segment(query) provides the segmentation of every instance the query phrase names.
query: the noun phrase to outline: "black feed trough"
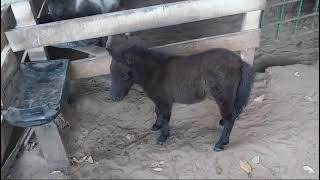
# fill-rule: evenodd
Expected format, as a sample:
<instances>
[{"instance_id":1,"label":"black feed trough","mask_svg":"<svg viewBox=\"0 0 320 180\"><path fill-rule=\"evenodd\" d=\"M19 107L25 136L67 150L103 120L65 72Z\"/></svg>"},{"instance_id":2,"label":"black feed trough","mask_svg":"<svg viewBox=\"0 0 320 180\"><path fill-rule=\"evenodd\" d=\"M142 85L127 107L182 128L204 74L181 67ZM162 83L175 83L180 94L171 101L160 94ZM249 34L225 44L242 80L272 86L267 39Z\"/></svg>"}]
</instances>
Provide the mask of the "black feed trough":
<instances>
[{"instance_id":1,"label":"black feed trough","mask_svg":"<svg viewBox=\"0 0 320 180\"><path fill-rule=\"evenodd\" d=\"M29 127L42 125L50 122L56 118L59 114L64 100L66 96L66 89L68 78L69 60L61 59L63 60L57 60L34 62L21 63L18 70L11 81L12 85L10 90L12 95L8 104L7 110L3 115L4 119L11 125L21 127Z\"/></svg>"}]
</instances>

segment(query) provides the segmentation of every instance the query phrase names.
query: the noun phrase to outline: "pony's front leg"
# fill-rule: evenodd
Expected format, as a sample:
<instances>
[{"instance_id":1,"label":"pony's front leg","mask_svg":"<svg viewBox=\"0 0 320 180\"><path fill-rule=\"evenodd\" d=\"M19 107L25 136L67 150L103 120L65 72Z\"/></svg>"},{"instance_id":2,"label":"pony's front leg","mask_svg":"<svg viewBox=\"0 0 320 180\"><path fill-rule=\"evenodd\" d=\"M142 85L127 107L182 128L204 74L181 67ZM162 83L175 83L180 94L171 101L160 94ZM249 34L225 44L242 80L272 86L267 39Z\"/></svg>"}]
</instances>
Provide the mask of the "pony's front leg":
<instances>
[{"instance_id":1,"label":"pony's front leg","mask_svg":"<svg viewBox=\"0 0 320 180\"><path fill-rule=\"evenodd\" d=\"M157 103L156 106L157 119L155 124L154 127L159 129L159 128L161 129L161 133L158 139L158 143L162 145L166 142L167 139L170 135L170 129L169 124L171 116L172 104L170 103Z\"/></svg>"},{"instance_id":2,"label":"pony's front leg","mask_svg":"<svg viewBox=\"0 0 320 180\"><path fill-rule=\"evenodd\" d=\"M156 121L154 125L152 126L152 130L155 131L159 130L160 128L161 130L162 124L162 120L161 115L159 109L159 107L158 109L156 105L155 109L156 115Z\"/></svg>"}]
</instances>

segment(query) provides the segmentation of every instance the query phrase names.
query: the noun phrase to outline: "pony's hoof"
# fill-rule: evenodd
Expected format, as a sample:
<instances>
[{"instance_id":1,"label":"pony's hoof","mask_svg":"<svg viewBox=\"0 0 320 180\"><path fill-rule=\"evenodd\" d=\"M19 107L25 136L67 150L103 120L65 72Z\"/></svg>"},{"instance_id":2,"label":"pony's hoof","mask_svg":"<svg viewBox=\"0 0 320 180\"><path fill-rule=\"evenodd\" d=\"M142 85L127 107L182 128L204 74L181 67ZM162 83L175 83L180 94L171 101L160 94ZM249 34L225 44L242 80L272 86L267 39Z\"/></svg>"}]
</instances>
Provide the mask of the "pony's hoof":
<instances>
[{"instance_id":1,"label":"pony's hoof","mask_svg":"<svg viewBox=\"0 0 320 180\"><path fill-rule=\"evenodd\" d=\"M224 126L224 120L222 118L219 122L220 127L221 126Z\"/></svg>"},{"instance_id":2,"label":"pony's hoof","mask_svg":"<svg viewBox=\"0 0 320 180\"><path fill-rule=\"evenodd\" d=\"M224 146L220 147L216 145L213 147L213 151L218 152L223 151L223 147Z\"/></svg>"},{"instance_id":3,"label":"pony's hoof","mask_svg":"<svg viewBox=\"0 0 320 180\"><path fill-rule=\"evenodd\" d=\"M158 139L158 144L160 145L164 145L166 143L167 137L163 136L160 136Z\"/></svg>"},{"instance_id":4,"label":"pony's hoof","mask_svg":"<svg viewBox=\"0 0 320 180\"><path fill-rule=\"evenodd\" d=\"M161 127L161 126L154 124L152 127L152 131L156 131L160 129Z\"/></svg>"}]
</instances>

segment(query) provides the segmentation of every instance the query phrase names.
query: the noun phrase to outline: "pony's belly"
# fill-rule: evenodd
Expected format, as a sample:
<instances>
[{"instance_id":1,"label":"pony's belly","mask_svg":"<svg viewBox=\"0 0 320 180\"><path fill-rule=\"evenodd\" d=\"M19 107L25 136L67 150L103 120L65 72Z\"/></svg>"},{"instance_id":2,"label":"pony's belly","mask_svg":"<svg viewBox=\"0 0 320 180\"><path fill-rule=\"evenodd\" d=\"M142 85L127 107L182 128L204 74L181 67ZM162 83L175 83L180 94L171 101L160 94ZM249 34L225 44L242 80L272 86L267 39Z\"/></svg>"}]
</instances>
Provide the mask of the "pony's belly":
<instances>
[{"instance_id":1,"label":"pony's belly","mask_svg":"<svg viewBox=\"0 0 320 180\"><path fill-rule=\"evenodd\" d=\"M195 93L193 94L181 94L177 96L176 95L175 101L176 103L187 104L191 104L198 103L206 99L206 95L205 93L203 94Z\"/></svg>"}]
</instances>

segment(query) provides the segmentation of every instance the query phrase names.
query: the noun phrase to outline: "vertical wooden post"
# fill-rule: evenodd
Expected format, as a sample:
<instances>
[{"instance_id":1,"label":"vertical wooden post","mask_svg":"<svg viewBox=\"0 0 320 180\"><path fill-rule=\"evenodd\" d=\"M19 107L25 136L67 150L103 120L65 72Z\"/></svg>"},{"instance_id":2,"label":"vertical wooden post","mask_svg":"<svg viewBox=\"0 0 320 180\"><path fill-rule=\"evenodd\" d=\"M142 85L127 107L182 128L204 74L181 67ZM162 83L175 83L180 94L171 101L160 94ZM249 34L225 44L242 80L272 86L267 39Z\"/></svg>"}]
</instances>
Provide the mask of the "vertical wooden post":
<instances>
[{"instance_id":1,"label":"vertical wooden post","mask_svg":"<svg viewBox=\"0 0 320 180\"><path fill-rule=\"evenodd\" d=\"M58 127L53 120L51 123L37 127L33 127L43 154L47 162L50 169L55 170L59 170L68 171L70 166L70 162L62 140ZM35 10L34 12L32 1L21 1L23 2L12 3L11 7L17 23L17 27L21 27L30 26L38 24L36 17ZM48 60L46 48L42 47L31 49L27 50L29 57L31 61L35 61Z\"/></svg>"},{"instance_id":2,"label":"vertical wooden post","mask_svg":"<svg viewBox=\"0 0 320 180\"><path fill-rule=\"evenodd\" d=\"M55 170L59 170L68 172L70 165L69 159L67 154L65 150L65 147L62 140L57 126L53 120L51 123L36 127L33 127L34 130L36 135L39 142L40 147L44 156L44 157L48 163L50 169Z\"/></svg>"},{"instance_id":3,"label":"vertical wooden post","mask_svg":"<svg viewBox=\"0 0 320 180\"><path fill-rule=\"evenodd\" d=\"M241 31L257 29L259 28L260 21L260 17L262 12L262 10L256 10L258 11L254 11L246 13L244 16L242 24ZM241 52L241 56L243 60L252 65L253 65L255 52L255 48L251 48L251 49L242 50Z\"/></svg>"},{"instance_id":4,"label":"vertical wooden post","mask_svg":"<svg viewBox=\"0 0 320 180\"><path fill-rule=\"evenodd\" d=\"M30 26L38 24L36 17L35 12L32 6L31 1L21 1L23 2L19 2L11 4L11 7L16 20L17 26L17 27L21 27ZM38 47L40 48L36 48L27 50L30 60L33 61L47 60L48 59L46 49L43 47Z\"/></svg>"}]
</instances>

